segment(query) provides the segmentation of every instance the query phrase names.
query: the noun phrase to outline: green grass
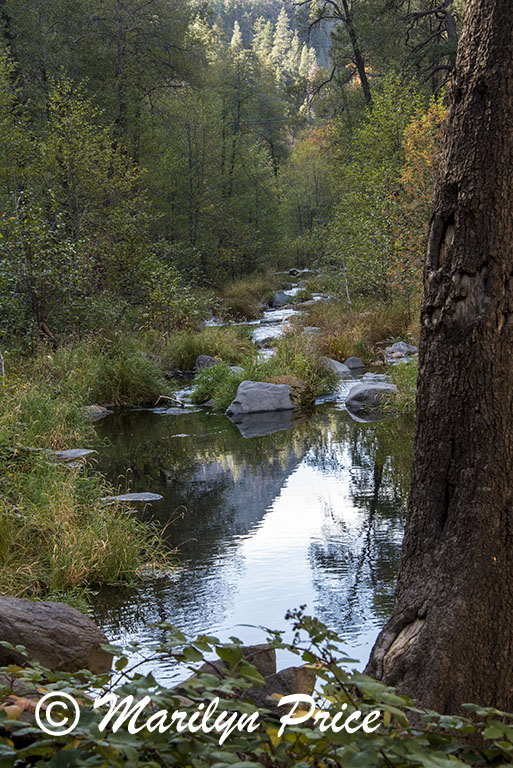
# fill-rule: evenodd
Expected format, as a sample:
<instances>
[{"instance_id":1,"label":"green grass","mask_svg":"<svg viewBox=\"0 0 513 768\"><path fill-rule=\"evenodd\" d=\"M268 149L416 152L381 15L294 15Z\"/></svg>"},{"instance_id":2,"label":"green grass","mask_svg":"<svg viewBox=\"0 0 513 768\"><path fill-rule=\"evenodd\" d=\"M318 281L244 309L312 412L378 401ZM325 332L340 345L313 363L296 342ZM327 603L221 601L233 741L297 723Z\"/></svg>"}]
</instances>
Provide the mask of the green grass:
<instances>
[{"instance_id":1,"label":"green grass","mask_svg":"<svg viewBox=\"0 0 513 768\"><path fill-rule=\"evenodd\" d=\"M199 332L189 331L181 331L164 336L148 335L142 340L147 349L162 356L170 366L182 371L190 371L194 369L196 358L200 355L208 355L219 358L227 363L235 365L247 357L251 352L253 346L251 340L250 331L246 326L206 327Z\"/></svg>"},{"instance_id":2,"label":"green grass","mask_svg":"<svg viewBox=\"0 0 513 768\"><path fill-rule=\"evenodd\" d=\"M390 366L388 371L393 383L397 386L398 390L397 396L391 406L394 410L403 413L415 413L416 403L416 395L418 372L418 361L416 357L409 360Z\"/></svg>"},{"instance_id":3,"label":"green grass","mask_svg":"<svg viewBox=\"0 0 513 768\"><path fill-rule=\"evenodd\" d=\"M127 515L123 506L109 506L101 500L113 491L94 468L71 467L54 460L50 451L86 446L93 435L91 426L85 422L79 402L69 399L75 374L61 364L54 370L55 360L48 358L45 377L42 361L39 357L32 372L27 362L16 375L12 374L0 393L0 594L28 597L46 597L57 594L76 603L83 591L99 585L131 581L146 562L163 558L155 531Z\"/></svg>"},{"instance_id":4,"label":"green grass","mask_svg":"<svg viewBox=\"0 0 513 768\"><path fill-rule=\"evenodd\" d=\"M260 317L262 310L262 305L266 305L271 301L280 281L278 275L271 273L261 275L252 275L229 284L223 291L222 296L221 314L225 319L250 320Z\"/></svg>"}]
</instances>

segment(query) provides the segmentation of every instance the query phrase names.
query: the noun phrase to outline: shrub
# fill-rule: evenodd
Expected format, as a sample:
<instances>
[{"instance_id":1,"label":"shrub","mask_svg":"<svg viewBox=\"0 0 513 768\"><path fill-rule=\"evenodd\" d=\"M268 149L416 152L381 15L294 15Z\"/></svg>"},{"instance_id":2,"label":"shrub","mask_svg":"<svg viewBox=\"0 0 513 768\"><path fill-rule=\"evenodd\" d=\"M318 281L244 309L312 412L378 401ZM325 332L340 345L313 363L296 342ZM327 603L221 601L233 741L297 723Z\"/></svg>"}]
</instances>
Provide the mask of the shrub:
<instances>
[{"instance_id":1,"label":"shrub","mask_svg":"<svg viewBox=\"0 0 513 768\"><path fill-rule=\"evenodd\" d=\"M202 403L212 400L212 405L215 410L224 411L230 404L234 398L239 384L244 380L248 378L245 371L241 372L232 372L227 364L223 363L202 370L197 375L195 379L195 387L191 398L193 402Z\"/></svg>"}]
</instances>

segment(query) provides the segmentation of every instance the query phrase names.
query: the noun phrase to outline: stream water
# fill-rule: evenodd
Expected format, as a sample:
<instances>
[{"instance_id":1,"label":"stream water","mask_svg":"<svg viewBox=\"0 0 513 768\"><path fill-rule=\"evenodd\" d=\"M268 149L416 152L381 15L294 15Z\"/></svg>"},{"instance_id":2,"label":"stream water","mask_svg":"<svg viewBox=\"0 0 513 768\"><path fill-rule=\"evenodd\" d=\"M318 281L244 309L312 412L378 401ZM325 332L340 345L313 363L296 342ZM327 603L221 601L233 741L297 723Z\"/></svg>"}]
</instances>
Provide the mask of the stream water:
<instances>
[{"instance_id":1,"label":"stream water","mask_svg":"<svg viewBox=\"0 0 513 768\"><path fill-rule=\"evenodd\" d=\"M411 457L412 421L406 417L369 423L354 421L343 405L348 386L345 382L332 396L320 401L313 416L294 422L291 428L248 440L225 416L196 408L128 412L108 417L97 425L101 446L100 468L118 488L159 493L164 497L140 514L165 526L165 540L178 549L176 570L147 577L141 587L104 589L95 599L94 618L113 643L137 640L147 651L163 640L163 632L154 625L168 620L189 634L205 632L226 639L234 635L249 643L262 642L265 636L259 626L285 629L285 611L302 605L340 633L352 658L365 662L375 637L389 613L400 552ZM173 680L178 672L171 666L157 669L160 679Z\"/></svg>"}]
</instances>

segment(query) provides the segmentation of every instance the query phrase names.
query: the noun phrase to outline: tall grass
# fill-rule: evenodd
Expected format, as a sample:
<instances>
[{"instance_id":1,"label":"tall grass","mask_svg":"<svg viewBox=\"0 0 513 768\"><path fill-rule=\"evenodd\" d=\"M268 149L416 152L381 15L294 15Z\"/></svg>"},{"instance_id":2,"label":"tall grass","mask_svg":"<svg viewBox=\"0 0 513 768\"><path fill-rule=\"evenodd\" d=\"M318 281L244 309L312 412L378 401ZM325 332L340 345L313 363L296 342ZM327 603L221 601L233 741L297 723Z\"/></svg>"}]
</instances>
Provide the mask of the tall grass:
<instances>
[{"instance_id":1,"label":"tall grass","mask_svg":"<svg viewBox=\"0 0 513 768\"><path fill-rule=\"evenodd\" d=\"M182 371L193 371L196 359L200 355L208 355L219 358L227 363L235 365L251 354L252 346L250 331L246 326L212 326L197 332L191 331L180 331L164 336L156 336L152 334L147 334L142 341L146 348L162 356L170 366Z\"/></svg>"},{"instance_id":2,"label":"tall grass","mask_svg":"<svg viewBox=\"0 0 513 768\"><path fill-rule=\"evenodd\" d=\"M306 316L299 317L296 321L297 326L311 325L320 328L320 333L315 338L316 347L321 354L339 360L343 360L353 355L359 356L368 364L378 357L384 344L402 339L411 340L410 326L411 318L410 310L404 302L386 303L374 303L369 306L368 302L350 306L340 301L323 301L316 304L310 308Z\"/></svg>"},{"instance_id":3,"label":"tall grass","mask_svg":"<svg viewBox=\"0 0 513 768\"><path fill-rule=\"evenodd\" d=\"M245 320L257 319L261 314L262 304L266 305L270 302L279 283L278 275L274 273L252 275L229 284L222 293L222 306L221 310L223 317L228 319Z\"/></svg>"},{"instance_id":4,"label":"tall grass","mask_svg":"<svg viewBox=\"0 0 513 768\"><path fill-rule=\"evenodd\" d=\"M68 399L69 386L65 397L58 387L68 378L43 378L39 359L36 374L29 379L21 373L11 378L0 392L0 594L43 597L54 594L76 596L76 591L107 583L111 584L134 579L139 568L149 560L162 557L155 532L128 515L122 506L109 506L101 499L113 492L101 476L92 469L67 465L56 461L50 451L87 445L92 429L85 421L78 404Z\"/></svg>"}]
</instances>

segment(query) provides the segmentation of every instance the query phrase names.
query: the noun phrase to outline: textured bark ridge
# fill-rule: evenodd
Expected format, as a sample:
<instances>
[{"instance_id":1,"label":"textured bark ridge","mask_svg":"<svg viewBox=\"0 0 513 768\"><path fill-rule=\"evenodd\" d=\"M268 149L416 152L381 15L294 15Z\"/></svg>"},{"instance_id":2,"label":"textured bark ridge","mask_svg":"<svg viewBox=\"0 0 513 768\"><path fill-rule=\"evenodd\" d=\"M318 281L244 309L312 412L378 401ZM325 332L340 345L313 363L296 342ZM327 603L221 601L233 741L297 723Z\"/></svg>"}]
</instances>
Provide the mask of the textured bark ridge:
<instances>
[{"instance_id":1,"label":"textured bark ridge","mask_svg":"<svg viewBox=\"0 0 513 768\"><path fill-rule=\"evenodd\" d=\"M513 703L513 8L510 0L469 0L458 56L440 173L437 183L424 276L425 296L423 303L415 449L407 525L393 615L376 641L366 672L397 687L424 705L445 712L457 712L465 701L497 706L511 711Z\"/></svg>"}]
</instances>

